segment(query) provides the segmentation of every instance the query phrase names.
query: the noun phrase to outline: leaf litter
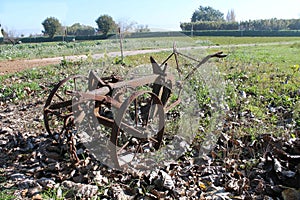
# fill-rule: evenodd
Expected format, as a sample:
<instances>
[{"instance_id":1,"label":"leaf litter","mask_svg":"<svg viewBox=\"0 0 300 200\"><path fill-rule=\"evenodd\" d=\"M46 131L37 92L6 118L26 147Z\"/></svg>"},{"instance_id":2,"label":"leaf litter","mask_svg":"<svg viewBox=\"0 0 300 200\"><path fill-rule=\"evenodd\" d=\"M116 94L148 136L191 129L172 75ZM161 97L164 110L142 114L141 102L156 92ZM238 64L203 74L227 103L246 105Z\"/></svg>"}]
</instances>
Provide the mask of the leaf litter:
<instances>
[{"instance_id":1,"label":"leaf litter","mask_svg":"<svg viewBox=\"0 0 300 200\"><path fill-rule=\"evenodd\" d=\"M186 154L180 157L176 162L170 163L160 168L154 169L149 173L126 173L114 170L103 165L80 143L76 143L77 154L81 161L75 163L70 157L67 144L59 144L48 135L43 125L42 111L47 92L44 86L40 86L44 95L40 95L31 89L27 89L26 98L20 100L12 101L2 97L0 105L0 191L14 188L15 199L42 199L46 196L58 199L146 199L200 199L204 200L215 199L282 199L287 200L300 199L300 142L299 138L300 132L299 127L292 130L293 137L285 135L277 137L273 134L247 135L234 135L235 131L242 126L250 127L254 125L263 126L263 122L253 116L250 111L231 110L226 113L223 130L214 148L206 154L199 154L200 144L195 141ZM269 111L280 116L289 117L281 113L288 113L282 108L277 107Z\"/></svg>"}]
</instances>

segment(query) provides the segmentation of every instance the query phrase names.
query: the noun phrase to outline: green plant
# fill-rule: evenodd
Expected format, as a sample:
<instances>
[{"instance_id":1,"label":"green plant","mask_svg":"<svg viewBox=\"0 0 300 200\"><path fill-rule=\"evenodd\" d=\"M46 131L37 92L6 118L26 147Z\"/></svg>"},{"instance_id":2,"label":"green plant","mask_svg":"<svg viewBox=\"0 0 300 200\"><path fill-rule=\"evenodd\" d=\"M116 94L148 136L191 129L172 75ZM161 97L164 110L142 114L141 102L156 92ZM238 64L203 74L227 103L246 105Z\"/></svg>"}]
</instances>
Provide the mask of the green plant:
<instances>
[{"instance_id":1,"label":"green plant","mask_svg":"<svg viewBox=\"0 0 300 200\"><path fill-rule=\"evenodd\" d=\"M120 64L124 65L122 64L125 64L123 59L117 56L117 57L114 58L113 63L114 64L119 65Z\"/></svg>"},{"instance_id":2,"label":"green plant","mask_svg":"<svg viewBox=\"0 0 300 200\"><path fill-rule=\"evenodd\" d=\"M105 36L106 34L107 36L108 32L113 31L115 30L117 25L116 24L112 17L108 15L102 15L96 19L96 22L98 26L98 30L102 32Z\"/></svg>"},{"instance_id":3,"label":"green plant","mask_svg":"<svg viewBox=\"0 0 300 200\"><path fill-rule=\"evenodd\" d=\"M49 35L50 38L53 38L55 34L60 33L61 29L62 29L62 25L60 24L59 20L53 17L49 17L45 19L42 23L42 24L44 28L44 29L43 33Z\"/></svg>"},{"instance_id":4,"label":"green plant","mask_svg":"<svg viewBox=\"0 0 300 200\"><path fill-rule=\"evenodd\" d=\"M44 191L42 194L43 199L48 200L64 200L69 192L70 191L65 191L64 193L60 187L56 188L51 188L53 189L48 188L50 189Z\"/></svg>"},{"instance_id":5,"label":"green plant","mask_svg":"<svg viewBox=\"0 0 300 200\"><path fill-rule=\"evenodd\" d=\"M64 67L68 67L69 64L72 64L70 62L66 60L65 56L63 56L63 58L60 63L61 66Z\"/></svg>"},{"instance_id":6,"label":"green plant","mask_svg":"<svg viewBox=\"0 0 300 200\"><path fill-rule=\"evenodd\" d=\"M6 182L6 178L3 174L3 169L0 169L0 199L3 200L12 200L16 198L14 195L14 193L16 189L14 188L7 188L3 186L3 182L4 183Z\"/></svg>"},{"instance_id":7,"label":"green plant","mask_svg":"<svg viewBox=\"0 0 300 200\"><path fill-rule=\"evenodd\" d=\"M0 187L0 199L3 200L11 200L16 199L16 198L13 193L14 193L15 190L13 189L4 189Z\"/></svg>"}]
</instances>

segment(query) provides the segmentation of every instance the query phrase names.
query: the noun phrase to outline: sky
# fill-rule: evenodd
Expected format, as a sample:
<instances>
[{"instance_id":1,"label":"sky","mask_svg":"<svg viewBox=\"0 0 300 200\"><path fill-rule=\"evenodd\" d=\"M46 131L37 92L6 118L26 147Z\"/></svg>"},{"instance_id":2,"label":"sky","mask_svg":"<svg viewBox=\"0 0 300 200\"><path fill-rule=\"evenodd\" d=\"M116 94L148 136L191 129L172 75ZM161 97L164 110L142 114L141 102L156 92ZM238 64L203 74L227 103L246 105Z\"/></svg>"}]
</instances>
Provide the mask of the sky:
<instances>
[{"instance_id":1,"label":"sky","mask_svg":"<svg viewBox=\"0 0 300 200\"><path fill-rule=\"evenodd\" d=\"M152 30L165 30L169 31L180 30L180 22L190 22L193 12L201 6L210 6L215 9L221 11L226 16L227 12L233 9L236 15L236 20L241 21L259 19L268 19L272 18L285 19L300 18L300 0L104 0L25 0L0 0L0 23L4 29L12 32L16 35L40 34L43 29L42 22L48 17L54 17L58 19L63 26L70 26L75 23L79 23L92 26L97 27L95 20L100 16L105 14L109 15L117 22L127 23L136 22L137 24L146 25Z\"/></svg>"}]
</instances>

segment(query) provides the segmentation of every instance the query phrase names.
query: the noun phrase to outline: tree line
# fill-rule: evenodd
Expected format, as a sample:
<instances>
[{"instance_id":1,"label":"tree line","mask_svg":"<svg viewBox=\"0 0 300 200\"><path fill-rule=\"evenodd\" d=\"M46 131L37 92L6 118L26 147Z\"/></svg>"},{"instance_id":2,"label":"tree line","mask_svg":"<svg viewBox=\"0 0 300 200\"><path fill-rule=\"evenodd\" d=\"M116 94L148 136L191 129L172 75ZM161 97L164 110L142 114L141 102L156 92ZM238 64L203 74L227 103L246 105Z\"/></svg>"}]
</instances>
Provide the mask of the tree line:
<instances>
[{"instance_id":1,"label":"tree line","mask_svg":"<svg viewBox=\"0 0 300 200\"><path fill-rule=\"evenodd\" d=\"M280 19L272 18L274 19L256 20L251 20L238 22L216 21L201 21L191 22L181 23L180 26L183 31L191 31L191 30L195 31L202 30L236 30L257 31L268 31L289 30L300 30L300 19Z\"/></svg>"},{"instance_id":2,"label":"tree line","mask_svg":"<svg viewBox=\"0 0 300 200\"><path fill-rule=\"evenodd\" d=\"M290 30L300 30L300 19L278 19L274 18L270 19L252 20L237 22L234 10L229 10L225 18L223 13L209 6L207 7L200 6L192 15L191 22L181 23L180 26L183 31L188 31L211 30L234 30L257 31L267 31Z\"/></svg>"},{"instance_id":3,"label":"tree line","mask_svg":"<svg viewBox=\"0 0 300 200\"><path fill-rule=\"evenodd\" d=\"M100 15L95 21L97 25L97 29L91 26L85 25L78 23L76 23L70 26L62 26L62 25L57 18L53 17L47 17L42 23L44 29L42 32L43 34L48 36L52 38L56 35L67 35L82 36L100 34L106 35L111 32L114 33L120 31L124 32L129 31L142 32L146 32L150 31L147 25L146 26L142 25L138 25L135 23L125 24L127 23L123 22L116 23L111 16L107 15Z\"/></svg>"}]
</instances>

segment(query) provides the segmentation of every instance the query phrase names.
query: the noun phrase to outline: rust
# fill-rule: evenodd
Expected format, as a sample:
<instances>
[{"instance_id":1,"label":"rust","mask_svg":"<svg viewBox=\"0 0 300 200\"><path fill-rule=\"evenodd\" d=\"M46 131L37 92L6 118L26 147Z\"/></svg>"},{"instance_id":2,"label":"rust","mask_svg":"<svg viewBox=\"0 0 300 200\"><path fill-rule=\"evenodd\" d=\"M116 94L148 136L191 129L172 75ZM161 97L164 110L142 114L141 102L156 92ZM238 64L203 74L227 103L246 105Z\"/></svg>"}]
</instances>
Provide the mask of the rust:
<instances>
[{"instance_id":1,"label":"rust","mask_svg":"<svg viewBox=\"0 0 300 200\"><path fill-rule=\"evenodd\" d=\"M113 145L110 146L111 157L114 162L117 169L122 167L119 162L119 155L123 152L135 148L135 153L143 151L141 144L146 142L153 143L153 147L157 150L160 146L163 140L164 124L164 114L181 103L180 97L181 89L182 84L194 74L197 69L211 58L215 57L220 58L227 56L220 52L207 56L200 61L182 53L178 52L174 45L173 52L159 65L154 58L150 56L150 60L153 70L153 74L129 80L123 80L123 78L114 75L100 78L94 71L90 72L88 77L77 75L69 77L59 82L50 93L46 101L44 108L44 121L47 132L51 135L59 134L59 138L67 138L70 154L75 163L79 161L77 156L74 135L76 131L75 123L79 124L83 121L87 114L83 107L85 106L92 110L88 113L93 115L98 121L98 123L106 127L111 128L111 134L109 140ZM183 76L179 61L180 56L192 60L197 63L183 79L180 83L174 83L175 79L173 75L167 72L168 62L174 56L176 67L179 77ZM122 101L122 88L130 87L134 92L126 99ZM169 103L169 101L174 85L179 89L178 98ZM138 87L147 85L150 91L134 91ZM119 138L121 134L126 136L129 140L119 143ZM79 90L79 84L83 81L86 85L86 90ZM129 139L133 137L140 142L134 145ZM154 132L147 127L157 125L158 129ZM74 117L74 109L77 109L78 116ZM118 91L118 95L114 96L112 95L114 91ZM94 102L93 106L89 106L89 102ZM157 124L151 124L158 120ZM63 89L68 87L68 91Z\"/></svg>"}]
</instances>

